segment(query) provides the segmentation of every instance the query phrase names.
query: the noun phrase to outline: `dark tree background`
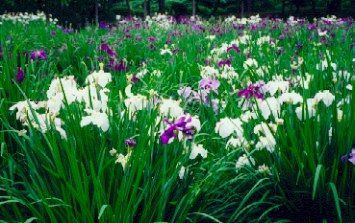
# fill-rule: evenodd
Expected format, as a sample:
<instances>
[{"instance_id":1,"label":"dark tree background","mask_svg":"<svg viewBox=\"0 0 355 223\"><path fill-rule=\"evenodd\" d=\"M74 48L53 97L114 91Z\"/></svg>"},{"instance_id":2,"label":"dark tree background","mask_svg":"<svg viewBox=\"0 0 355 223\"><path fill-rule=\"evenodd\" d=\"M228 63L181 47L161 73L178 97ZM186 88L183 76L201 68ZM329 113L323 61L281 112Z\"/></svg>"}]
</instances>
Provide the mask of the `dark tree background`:
<instances>
[{"instance_id":1,"label":"dark tree background","mask_svg":"<svg viewBox=\"0 0 355 223\"><path fill-rule=\"evenodd\" d=\"M99 20L112 21L115 19L115 15L121 15L128 16L135 15L143 17L157 13L167 13L174 16L197 14L204 17L215 16L225 16L229 15L246 16L258 13L263 16L268 15L276 17L286 17L291 15L311 18L328 15L335 15L343 17L350 16L354 16L355 0L256 0L1 0L0 7L0 14L7 12L35 12L39 10L52 15L60 20L61 23L71 23L77 26L86 22L98 22Z\"/></svg>"}]
</instances>

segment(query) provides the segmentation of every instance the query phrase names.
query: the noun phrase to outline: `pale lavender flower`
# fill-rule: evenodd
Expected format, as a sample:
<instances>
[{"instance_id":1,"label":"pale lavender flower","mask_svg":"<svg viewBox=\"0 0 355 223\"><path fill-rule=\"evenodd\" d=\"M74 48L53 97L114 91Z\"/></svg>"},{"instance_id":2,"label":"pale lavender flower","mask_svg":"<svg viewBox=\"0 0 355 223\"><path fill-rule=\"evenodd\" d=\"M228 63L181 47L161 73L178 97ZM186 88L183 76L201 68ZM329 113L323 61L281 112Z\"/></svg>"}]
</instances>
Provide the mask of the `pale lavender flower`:
<instances>
[{"instance_id":1,"label":"pale lavender flower","mask_svg":"<svg viewBox=\"0 0 355 223\"><path fill-rule=\"evenodd\" d=\"M185 98L186 99L190 96L192 92L192 88L190 87L183 87L181 88L177 91L179 95Z\"/></svg>"},{"instance_id":2,"label":"pale lavender flower","mask_svg":"<svg viewBox=\"0 0 355 223\"><path fill-rule=\"evenodd\" d=\"M216 78L212 79L211 77L207 77L203 79L199 82L199 87L208 91L208 93L211 89L212 90L216 93L218 94L218 88L220 85L220 83Z\"/></svg>"}]
</instances>

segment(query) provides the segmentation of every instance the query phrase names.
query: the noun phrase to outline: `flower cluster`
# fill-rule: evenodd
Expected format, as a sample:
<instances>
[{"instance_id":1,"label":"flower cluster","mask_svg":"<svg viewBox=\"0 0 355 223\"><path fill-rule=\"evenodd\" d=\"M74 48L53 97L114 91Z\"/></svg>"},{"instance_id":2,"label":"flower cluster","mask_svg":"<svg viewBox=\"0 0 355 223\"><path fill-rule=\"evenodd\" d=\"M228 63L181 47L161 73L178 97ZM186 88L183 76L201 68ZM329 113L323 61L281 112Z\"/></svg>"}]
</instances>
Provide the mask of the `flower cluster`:
<instances>
[{"instance_id":1,"label":"flower cluster","mask_svg":"<svg viewBox=\"0 0 355 223\"><path fill-rule=\"evenodd\" d=\"M35 21L46 21L47 18L45 13L43 12L37 12L36 14L30 13L24 12L26 13L19 12L21 13L9 13L1 15L0 16L0 22L3 21L9 21L14 23L19 22L24 24L28 24ZM48 15L48 17L50 22L54 24L58 23L58 19L54 18L53 19L51 14Z\"/></svg>"},{"instance_id":2,"label":"flower cluster","mask_svg":"<svg viewBox=\"0 0 355 223\"><path fill-rule=\"evenodd\" d=\"M48 100L39 102L25 101L21 101L10 107L10 111L17 110L16 116L17 120L21 121L24 126L32 126L44 133L52 128L56 130L61 134L62 138L67 138L67 135L62 126L64 122L60 117L60 111L75 102L78 103L83 103L85 106L83 110L89 115L83 117L80 123L81 127L93 124L100 128L104 132L108 131L109 127L108 110L108 98L107 94L110 90L106 86L111 80L111 74L103 72L103 65L101 65L101 70L98 72L95 71L86 78L86 86L82 88L78 88L76 81L74 76L67 76L62 78L58 78L53 79L46 93ZM44 113L38 112L44 108Z\"/></svg>"}]
</instances>

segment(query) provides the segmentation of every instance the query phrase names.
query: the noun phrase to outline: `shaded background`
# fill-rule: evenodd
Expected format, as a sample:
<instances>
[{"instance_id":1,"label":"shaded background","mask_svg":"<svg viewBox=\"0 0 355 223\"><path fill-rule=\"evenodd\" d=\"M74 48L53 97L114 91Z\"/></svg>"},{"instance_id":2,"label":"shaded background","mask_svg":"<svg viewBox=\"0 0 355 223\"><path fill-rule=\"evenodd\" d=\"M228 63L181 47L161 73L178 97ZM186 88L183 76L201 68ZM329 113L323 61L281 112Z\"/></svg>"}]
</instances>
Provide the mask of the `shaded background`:
<instances>
[{"instance_id":1,"label":"shaded background","mask_svg":"<svg viewBox=\"0 0 355 223\"><path fill-rule=\"evenodd\" d=\"M231 15L242 16L246 16L258 13L262 16L280 17L284 18L291 15L310 18L331 15L336 15L341 17L354 16L355 0L0 0L0 14L7 12L35 12L39 10L58 18L61 24L66 24L71 23L76 27L88 22L97 22L97 20L108 21L115 21L115 15L123 15L125 16L134 15L143 17L147 15L153 15L158 12L167 13L174 16L197 14L204 17L215 16L226 16Z\"/></svg>"}]
</instances>

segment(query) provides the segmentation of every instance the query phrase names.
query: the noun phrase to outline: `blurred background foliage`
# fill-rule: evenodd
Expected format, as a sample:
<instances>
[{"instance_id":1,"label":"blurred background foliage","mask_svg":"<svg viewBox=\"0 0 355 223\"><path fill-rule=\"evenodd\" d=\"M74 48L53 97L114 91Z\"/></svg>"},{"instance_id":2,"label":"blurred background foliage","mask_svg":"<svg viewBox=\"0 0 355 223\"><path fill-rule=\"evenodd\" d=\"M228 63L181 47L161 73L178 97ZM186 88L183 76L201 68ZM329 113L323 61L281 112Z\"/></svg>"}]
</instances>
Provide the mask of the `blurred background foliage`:
<instances>
[{"instance_id":1,"label":"blurred background foliage","mask_svg":"<svg viewBox=\"0 0 355 223\"><path fill-rule=\"evenodd\" d=\"M62 23L71 23L76 26L79 26L86 22L95 22L95 20L114 21L116 15L121 15L128 16L132 15L141 16L153 15L158 12L167 13L176 17L197 14L204 17L236 15L237 16L246 16L258 13L262 16L285 17L291 15L310 18L329 15L335 15L343 17L355 15L355 0L1 0L0 9L0 13L11 12L35 12L39 10L52 15Z\"/></svg>"}]
</instances>

